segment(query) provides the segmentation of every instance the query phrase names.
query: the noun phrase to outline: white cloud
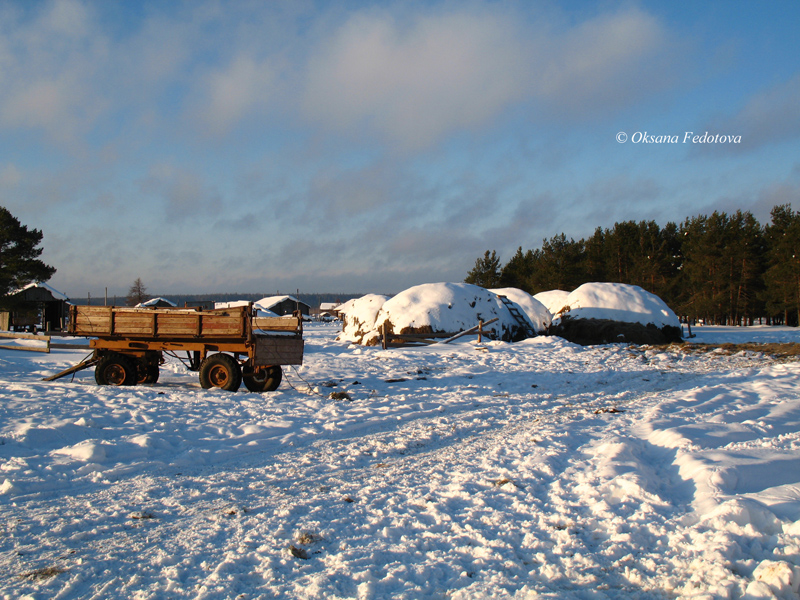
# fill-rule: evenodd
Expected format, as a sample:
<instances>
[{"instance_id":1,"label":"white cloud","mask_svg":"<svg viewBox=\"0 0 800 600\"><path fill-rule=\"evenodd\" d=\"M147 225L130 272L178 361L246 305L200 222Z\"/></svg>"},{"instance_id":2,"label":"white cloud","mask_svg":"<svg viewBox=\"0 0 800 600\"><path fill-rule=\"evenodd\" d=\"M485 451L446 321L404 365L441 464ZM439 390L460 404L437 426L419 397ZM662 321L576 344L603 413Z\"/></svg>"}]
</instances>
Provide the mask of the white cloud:
<instances>
[{"instance_id":1,"label":"white cloud","mask_svg":"<svg viewBox=\"0 0 800 600\"><path fill-rule=\"evenodd\" d=\"M72 142L89 128L98 116L106 110L107 103L103 95L90 84L98 69L106 60L106 38L97 30L91 14L82 3L72 0L56 0L50 3L35 7L39 10L27 19L23 13L6 13L0 25L0 126L9 129L31 129L44 132L52 139L60 142Z\"/></svg>"},{"instance_id":2,"label":"white cloud","mask_svg":"<svg viewBox=\"0 0 800 600\"><path fill-rule=\"evenodd\" d=\"M225 69L213 69L203 77L200 87L201 96L197 103L196 114L198 121L204 125L208 132L217 135L225 134L247 117L265 108L273 92L272 88L276 78L276 71L268 61L259 63L250 56L241 55L234 58Z\"/></svg>"},{"instance_id":3,"label":"white cloud","mask_svg":"<svg viewBox=\"0 0 800 600\"><path fill-rule=\"evenodd\" d=\"M698 144L698 150L706 152L727 153L744 152L765 145L782 142L800 137L800 110L798 110L798 99L800 99L800 74L753 95L741 110L729 117L713 121L700 130L715 134L741 136L741 144Z\"/></svg>"},{"instance_id":4,"label":"white cloud","mask_svg":"<svg viewBox=\"0 0 800 600\"><path fill-rule=\"evenodd\" d=\"M303 108L308 118L332 130L367 131L382 136L389 142L413 151L433 144L455 131L480 127L497 118L507 108L520 105L558 115L583 117L618 109L673 82L672 69L676 47L665 27L650 15L635 9L596 17L571 28L556 31L549 22L521 18L519 14L496 5L471 4L451 10L431 11L408 20L387 12L356 13L317 48L309 63Z\"/></svg>"},{"instance_id":5,"label":"white cloud","mask_svg":"<svg viewBox=\"0 0 800 600\"><path fill-rule=\"evenodd\" d=\"M525 68L521 61L521 33L510 17L486 11L475 13L457 11L444 14L423 15L406 24L387 14L357 14L321 45L310 61L303 107L308 116L328 127L349 129L363 126L409 148L425 147L444 134L463 127L480 126L523 94Z\"/></svg>"},{"instance_id":6,"label":"white cloud","mask_svg":"<svg viewBox=\"0 0 800 600\"><path fill-rule=\"evenodd\" d=\"M552 110L571 116L602 113L632 104L644 95L651 94L675 83L675 63L678 53L677 44L668 31L655 17L636 9L611 14L601 15L562 33L547 33L543 35L544 45L538 45L535 60L542 65L541 76L533 83L534 94L544 99Z\"/></svg>"}]
</instances>

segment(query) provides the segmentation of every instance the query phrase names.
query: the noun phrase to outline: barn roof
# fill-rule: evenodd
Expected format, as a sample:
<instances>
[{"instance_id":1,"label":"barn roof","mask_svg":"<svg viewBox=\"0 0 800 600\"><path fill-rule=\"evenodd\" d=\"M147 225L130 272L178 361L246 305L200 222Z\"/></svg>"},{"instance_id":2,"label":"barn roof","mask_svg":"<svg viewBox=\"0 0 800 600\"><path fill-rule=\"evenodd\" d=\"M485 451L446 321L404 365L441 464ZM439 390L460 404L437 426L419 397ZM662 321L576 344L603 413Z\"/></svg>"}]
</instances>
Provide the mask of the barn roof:
<instances>
[{"instance_id":1,"label":"barn roof","mask_svg":"<svg viewBox=\"0 0 800 600\"><path fill-rule=\"evenodd\" d=\"M258 307L266 310L270 310L277 305L287 300L289 300L295 303L302 304L308 307L307 303L300 301L292 295L282 295L280 296L272 296L263 298L254 303Z\"/></svg>"},{"instance_id":2,"label":"barn roof","mask_svg":"<svg viewBox=\"0 0 800 600\"><path fill-rule=\"evenodd\" d=\"M6 295L13 296L24 292L27 290L35 288L40 288L46 290L52 295L54 299L59 300L68 301L69 299L65 294L42 282L32 282L32 283L11 292Z\"/></svg>"}]
</instances>

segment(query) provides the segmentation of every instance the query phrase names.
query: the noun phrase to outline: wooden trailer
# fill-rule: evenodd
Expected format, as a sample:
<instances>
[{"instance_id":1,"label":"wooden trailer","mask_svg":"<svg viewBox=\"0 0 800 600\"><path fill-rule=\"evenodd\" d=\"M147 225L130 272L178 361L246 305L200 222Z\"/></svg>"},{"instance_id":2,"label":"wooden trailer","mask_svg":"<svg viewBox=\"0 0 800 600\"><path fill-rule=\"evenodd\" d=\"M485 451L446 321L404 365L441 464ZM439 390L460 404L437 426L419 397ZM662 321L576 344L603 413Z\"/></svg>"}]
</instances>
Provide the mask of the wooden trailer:
<instances>
[{"instance_id":1,"label":"wooden trailer","mask_svg":"<svg viewBox=\"0 0 800 600\"><path fill-rule=\"evenodd\" d=\"M282 365L301 365L303 356L302 317L265 318L253 316L252 305L216 310L204 310L197 308L138 308L72 305L69 310L68 332L72 335L90 337L93 354L81 363L45 380L53 380L86 368L95 366L95 381L101 385L133 385L141 383L155 383L159 377L159 366L164 363L164 353L179 358L191 371L198 371L202 388L215 387L236 392L243 381L248 390L255 392L274 391L282 380Z\"/></svg>"}]
</instances>

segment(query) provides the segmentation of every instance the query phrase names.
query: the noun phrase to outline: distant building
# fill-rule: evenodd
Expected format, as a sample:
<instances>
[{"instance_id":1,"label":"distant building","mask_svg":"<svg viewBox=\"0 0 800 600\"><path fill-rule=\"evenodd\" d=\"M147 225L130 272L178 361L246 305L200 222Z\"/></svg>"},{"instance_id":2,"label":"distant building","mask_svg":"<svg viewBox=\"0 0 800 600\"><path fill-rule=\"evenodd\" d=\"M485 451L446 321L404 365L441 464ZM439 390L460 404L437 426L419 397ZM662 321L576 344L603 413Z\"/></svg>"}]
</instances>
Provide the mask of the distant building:
<instances>
[{"instance_id":1,"label":"distant building","mask_svg":"<svg viewBox=\"0 0 800 600\"><path fill-rule=\"evenodd\" d=\"M342 317L336 309L341 304L337 302L324 302L320 304L319 308L314 311L316 317L321 320L326 320L339 319Z\"/></svg>"},{"instance_id":2,"label":"distant building","mask_svg":"<svg viewBox=\"0 0 800 600\"><path fill-rule=\"evenodd\" d=\"M62 329L66 323L69 301L68 297L45 283L34 282L22 288L14 291L5 296L2 300L3 309L0 313L0 330L34 330L39 329L56 331Z\"/></svg>"},{"instance_id":3,"label":"distant building","mask_svg":"<svg viewBox=\"0 0 800 600\"><path fill-rule=\"evenodd\" d=\"M176 307L176 304L166 299L160 297L156 297L149 300L145 302L137 304L135 307L138 308L155 308L172 307Z\"/></svg>"},{"instance_id":4,"label":"distant building","mask_svg":"<svg viewBox=\"0 0 800 600\"><path fill-rule=\"evenodd\" d=\"M309 305L292 296L286 295L281 296L273 296L263 298L254 303L254 307L264 310L272 312L280 316L291 315L296 311L299 310L301 314L307 316L311 314L311 309Z\"/></svg>"}]
</instances>

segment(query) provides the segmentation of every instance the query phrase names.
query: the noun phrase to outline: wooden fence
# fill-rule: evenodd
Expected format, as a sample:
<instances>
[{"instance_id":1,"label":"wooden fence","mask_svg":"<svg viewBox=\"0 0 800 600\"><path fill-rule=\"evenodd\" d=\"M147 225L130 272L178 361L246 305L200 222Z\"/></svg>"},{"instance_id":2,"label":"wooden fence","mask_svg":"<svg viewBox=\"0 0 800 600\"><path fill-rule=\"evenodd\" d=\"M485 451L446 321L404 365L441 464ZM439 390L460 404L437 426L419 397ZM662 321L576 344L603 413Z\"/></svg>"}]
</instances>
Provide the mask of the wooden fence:
<instances>
[{"instance_id":1,"label":"wooden fence","mask_svg":"<svg viewBox=\"0 0 800 600\"><path fill-rule=\"evenodd\" d=\"M395 334L388 331L388 322L384 322L381 327L381 341L383 349L391 347L401 347L407 345L427 345L441 343L449 343L464 336L477 333L479 344L482 340L483 333L483 327L496 322L499 318L495 318L485 322L481 321L475 326L457 333L441 333Z\"/></svg>"},{"instance_id":2,"label":"wooden fence","mask_svg":"<svg viewBox=\"0 0 800 600\"><path fill-rule=\"evenodd\" d=\"M33 340L43 342L43 346L28 346L5 344L0 344L0 349L46 353L50 353L51 349L90 349L89 344L55 343L51 342L55 334L41 335L18 332L0 332L0 339Z\"/></svg>"}]
</instances>

